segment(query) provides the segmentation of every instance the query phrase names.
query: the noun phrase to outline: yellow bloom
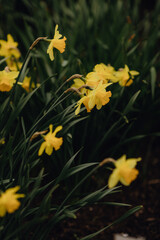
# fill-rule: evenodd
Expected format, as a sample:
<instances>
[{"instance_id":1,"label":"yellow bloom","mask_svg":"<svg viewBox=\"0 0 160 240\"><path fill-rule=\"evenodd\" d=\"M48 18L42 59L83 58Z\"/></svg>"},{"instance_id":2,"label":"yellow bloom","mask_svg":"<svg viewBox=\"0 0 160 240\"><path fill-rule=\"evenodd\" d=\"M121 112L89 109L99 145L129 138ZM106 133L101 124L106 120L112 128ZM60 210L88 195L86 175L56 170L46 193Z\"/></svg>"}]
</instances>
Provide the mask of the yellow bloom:
<instances>
[{"instance_id":1,"label":"yellow bloom","mask_svg":"<svg viewBox=\"0 0 160 240\"><path fill-rule=\"evenodd\" d=\"M102 63L100 64L95 65L94 69L93 69L94 71L87 74L86 79L86 84L92 87L97 87L100 81L101 82L102 80L103 84L107 84L109 82L107 81L112 81L116 82L118 81L117 78L114 73L115 73L115 71L113 67L109 65L108 66Z\"/></svg>"},{"instance_id":2,"label":"yellow bloom","mask_svg":"<svg viewBox=\"0 0 160 240\"><path fill-rule=\"evenodd\" d=\"M11 71L19 71L21 69L22 65L22 63L18 61L14 61L16 60L11 58L13 57L9 58L6 60L7 65Z\"/></svg>"},{"instance_id":3,"label":"yellow bloom","mask_svg":"<svg viewBox=\"0 0 160 240\"><path fill-rule=\"evenodd\" d=\"M101 109L102 106L107 104L110 100L109 98L111 97L111 93L109 90L107 93L106 88L107 86L111 84L103 84L101 81L98 86L94 89L92 90L88 90L88 91L87 95L83 97L78 101L76 106L77 108L75 112L76 115L79 114L80 108L82 104L82 102L85 106L87 110L87 112L90 112L94 107L96 104L96 107L98 110Z\"/></svg>"},{"instance_id":4,"label":"yellow bloom","mask_svg":"<svg viewBox=\"0 0 160 240\"><path fill-rule=\"evenodd\" d=\"M94 70L99 75L100 79L105 80L112 80L116 81L117 79L115 75L114 76L115 71L114 67L113 67L109 65L108 66L102 63L100 64L95 65Z\"/></svg>"},{"instance_id":5,"label":"yellow bloom","mask_svg":"<svg viewBox=\"0 0 160 240\"><path fill-rule=\"evenodd\" d=\"M0 91L5 92L3 91L8 91L6 92L10 91L13 85L16 82L15 77L16 79L19 73L18 71L14 71L8 72L4 70L2 71L0 71Z\"/></svg>"},{"instance_id":6,"label":"yellow bloom","mask_svg":"<svg viewBox=\"0 0 160 240\"><path fill-rule=\"evenodd\" d=\"M119 181L123 184L127 186L131 184L130 183L136 179L139 172L135 167L137 163L137 162L141 160L141 158L131 158L127 160L126 157L126 155L124 155L120 158L114 163L116 168L113 171L109 178L108 183L108 187L110 188L114 188L112 187L116 186Z\"/></svg>"},{"instance_id":7,"label":"yellow bloom","mask_svg":"<svg viewBox=\"0 0 160 240\"><path fill-rule=\"evenodd\" d=\"M31 81L31 77L28 77L26 76L23 81L22 86L28 93L30 90L35 88L35 85L33 81L31 85L30 83Z\"/></svg>"},{"instance_id":8,"label":"yellow bloom","mask_svg":"<svg viewBox=\"0 0 160 240\"><path fill-rule=\"evenodd\" d=\"M53 61L54 60L53 49L54 48L58 49L62 54L65 50L65 45L66 37L64 37L61 39L60 39L62 36L57 29L58 29L58 25L56 25L55 30L54 38L51 41L47 50L48 55L49 53L50 59Z\"/></svg>"},{"instance_id":9,"label":"yellow bloom","mask_svg":"<svg viewBox=\"0 0 160 240\"><path fill-rule=\"evenodd\" d=\"M7 41L4 40L0 40L0 46L1 44L0 52L0 56L8 57L13 56L18 59L20 56L20 52L17 47L18 45L18 44L16 41L15 43L13 38L9 33L7 36Z\"/></svg>"},{"instance_id":10,"label":"yellow bloom","mask_svg":"<svg viewBox=\"0 0 160 240\"><path fill-rule=\"evenodd\" d=\"M130 86L133 82L134 76L139 75L139 72L132 70L130 71L127 65L125 65L125 68L123 68L116 72L115 74L118 79L120 85L123 86Z\"/></svg>"},{"instance_id":11,"label":"yellow bloom","mask_svg":"<svg viewBox=\"0 0 160 240\"><path fill-rule=\"evenodd\" d=\"M86 84L84 81L79 78L75 78L74 80L74 84L71 85L71 87L77 88L77 89ZM86 92L86 88L81 88L79 91L83 94L87 93Z\"/></svg>"},{"instance_id":12,"label":"yellow bloom","mask_svg":"<svg viewBox=\"0 0 160 240\"><path fill-rule=\"evenodd\" d=\"M2 217L6 215L6 212L11 213L12 213L18 209L20 205L20 202L16 199L25 197L25 195L23 194L16 194L16 193L20 188L19 186L15 186L17 187L7 189L4 193L1 193L0 198L0 217Z\"/></svg>"},{"instance_id":13,"label":"yellow bloom","mask_svg":"<svg viewBox=\"0 0 160 240\"><path fill-rule=\"evenodd\" d=\"M50 125L49 128L50 129L49 133L44 136L43 137L45 141L41 144L38 154L38 156L42 155L42 154L45 149L46 154L51 155L53 151L53 148L57 151L61 146L63 142L63 138L62 137L58 138L56 136L57 132L59 132L62 128L62 126L58 126L53 133L53 125Z\"/></svg>"}]
</instances>

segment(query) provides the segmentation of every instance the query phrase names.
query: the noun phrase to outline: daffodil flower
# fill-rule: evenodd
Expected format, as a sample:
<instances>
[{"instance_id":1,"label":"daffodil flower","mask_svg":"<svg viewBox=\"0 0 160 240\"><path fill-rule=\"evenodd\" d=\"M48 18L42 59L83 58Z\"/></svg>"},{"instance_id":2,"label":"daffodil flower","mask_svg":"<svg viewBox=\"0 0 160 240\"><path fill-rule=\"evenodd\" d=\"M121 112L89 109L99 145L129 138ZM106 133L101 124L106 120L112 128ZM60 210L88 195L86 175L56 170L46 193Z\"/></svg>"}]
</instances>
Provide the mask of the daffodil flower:
<instances>
[{"instance_id":1,"label":"daffodil flower","mask_svg":"<svg viewBox=\"0 0 160 240\"><path fill-rule=\"evenodd\" d=\"M36 86L34 82L31 83L31 77L27 77L27 75L24 79L22 84L20 85L28 92L29 92L35 88L37 85L37 87L41 85L39 83L36 84Z\"/></svg>"},{"instance_id":2,"label":"daffodil flower","mask_svg":"<svg viewBox=\"0 0 160 240\"><path fill-rule=\"evenodd\" d=\"M95 65L95 66L93 70L93 72L88 73L86 76L86 84L92 87L97 87L100 81L101 82L102 80L103 84L107 84L110 81L118 82L117 78L114 73L115 73L115 71L113 67L109 65L108 66L102 63L100 64Z\"/></svg>"},{"instance_id":3,"label":"daffodil flower","mask_svg":"<svg viewBox=\"0 0 160 240\"><path fill-rule=\"evenodd\" d=\"M50 125L49 128L49 133L43 136L44 140L45 141L41 144L38 154L38 156L42 155L45 149L46 154L51 155L53 151L53 148L57 151L61 146L63 142L63 138L62 137L58 138L56 136L57 132L59 132L62 128L62 126L58 126L53 133L53 125Z\"/></svg>"},{"instance_id":4,"label":"daffodil flower","mask_svg":"<svg viewBox=\"0 0 160 240\"><path fill-rule=\"evenodd\" d=\"M6 59L6 61L7 65L11 71L19 71L21 68L23 63L22 62L16 61L16 59L11 57L11 58Z\"/></svg>"},{"instance_id":5,"label":"daffodil flower","mask_svg":"<svg viewBox=\"0 0 160 240\"><path fill-rule=\"evenodd\" d=\"M139 75L139 72L133 70L129 70L128 66L126 65L125 64L125 68L119 69L120 70L116 72L115 75L117 77L118 81L121 86L130 86L133 82L134 76Z\"/></svg>"},{"instance_id":6,"label":"daffodil flower","mask_svg":"<svg viewBox=\"0 0 160 240\"><path fill-rule=\"evenodd\" d=\"M95 105L98 110L102 108L102 106L107 104L110 100L109 98L111 97L111 93L110 91L106 91L106 87L110 85L111 84L103 84L101 81L98 86L94 89L92 90L88 90L88 94L80 99L77 103L76 108L77 106L76 112L75 110L75 115L79 114L80 108L82 104L82 102L85 106L87 110L87 112L90 112L94 107Z\"/></svg>"},{"instance_id":7,"label":"daffodil flower","mask_svg":"<svg viewBox=\"0 0 160 240\"><path fill-rule=\"evenodd\" d=\"M83 80L79 78L75 78L74 80L74 84L71 85L71 88L77 88L78 89L86 84ZM82 94L86 94L86 88L82 88L79 90Z\"/></svg>"},{"instance_id":8,"label":"daffodil flower","mask_svg":"<svg viewBox=\"0 0 160 240\"><path fill-rule=\"evenodd\" d=\"M66 47L65 40L66 42L66 37L64 37L61 39L60 39L62 36L57 29L58 29L58 25L56 25L55 30L54 38L51 40L49 40L50 42L49 46L47 50L47 54L48 53L51 60L52 61L54 60L53 49L54 48L58 49L61 52L59 53L63 53L65 50L65 45Z\"/></svg>"},{"instance_id":9,"label":"daffodil flower","mask_svg":"<svg viewBox=\"0 0 160 240\"><path fill-rule=\"evenodd\" d=\"M19 186L15 186L17 187L7 189L6 191L0 194L0 217L4 217L6 214L6 212L11 213L12 213L18 209L20 205L20 202L16 199L25 197L25 195L23 194L19 194L15 193L21 188Z\"/></svg>"},{"instance_id":10,"label":"daffodil flower","mask_svg":"<svg viewBox=\"0 0 160 240\"><path fill-rule=\"evenodd\" d=\"M14 79L16 79L19 73L18 71L13 71L9 72L5 70L1 71L0 72L0 91L5 92L5 91L7 92L11 90L13 86L13 84L17 81Z\"/></svg>"},{"instance_id":11,"label":"daffodil flower","mask_svg":"<svg viewBox=\"0 0 160 240\"><path fill-rule=\"evenodd\" d=\"M135 167L137 163L137 162L141 160L141 158L134 158L126 159L126 155L124 155L116 161L114 162L115 168L109 178L108 183L108 187L110 188L114 188L112 187L116 186L119 181L123 184L127 186L131 184L131 182L135 180L136 179L139 172Z\"/></svg>"},{"instance_id":12,"label":"daffodil flower","mask_svg":"<svg viewBox=\"0 0 160 240\"><path fill-rule=\"evenodd\" d=\"M17 47L18 45L18 43L14 41L13 36L12 38L11 34L8 34L7 37L7 41L3 40L0 40L0 56L9 57L13 56L17 59L19 58L21 54L20 53L20 52Z\"/></svg>"}]
</instances>

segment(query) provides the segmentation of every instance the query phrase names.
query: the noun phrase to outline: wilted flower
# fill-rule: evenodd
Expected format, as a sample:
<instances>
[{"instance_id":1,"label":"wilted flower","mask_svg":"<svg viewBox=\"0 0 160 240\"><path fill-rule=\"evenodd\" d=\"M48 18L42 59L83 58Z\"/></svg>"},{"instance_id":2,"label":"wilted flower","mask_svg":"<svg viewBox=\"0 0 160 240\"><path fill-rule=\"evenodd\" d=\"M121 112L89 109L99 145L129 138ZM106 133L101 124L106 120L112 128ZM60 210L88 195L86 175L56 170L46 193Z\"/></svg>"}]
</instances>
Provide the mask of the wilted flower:
<instances>
[{"instance_id":1,"label":"wilted flower","mask_svg":"<svg viewBox=\"0 0 160 240\"><path fill-rule=\"evenodd\" d=\"M41 145L38 153L39 156L42 155L42 154L45 149L46 154L51 155L53 151L53 148L57 151L61 146L63 142L63 138L62 137L58 138L56 136L57 132L59 132L62 128L62 126L58 126L53 133L53 127L52 123L49 127L50 130L49 133L44 136L43 135L44 141Z\"/></svg>"},{"instance_id":2,"label":"wilted flower","mask_svg":"<svg viewBox=\"0 0 160 240\"><path fill-rule=\"evenodd\" d=\"M55 30L54 38L51 40L49 41L51 41L47 50L48 55L49 53L50 59L53 61L54 60L53 49L54 48L58 49L62 54L65 50L65 45L66 37L64 37L61 39L60 39L62 36L57 29L58 29L58 25L56 25Z\"/></svg>"},{"instance_id":3,"label":"wilted flower","mask_svg":"<svg viewBox=\"0 0 160 240\"><path fill-rule=\"evenodd\" d=\"M10 35L12 34L8 34L7 37L7 41L3 40L0 40L0 46L1 44L0 51L0 56L9 57L14 56L17 60L20 56L20 52L17 47L18 45L18 43L16 42L14 42L14 40L12 36Z\"/></svg>"},{"instance_id":4,"label":"wilted flower","mask_svg":"<svg viewBox=\"0 0 160 240\"><path fill-rule=\"evenodd\" d=\"M142 160L141 159L140 157L138 158L134 158L126 159L126 155L124 155L116 161L114 162L115 168L109 178L108 183L108 187L110 188L114 188L112 187L116 186L119 181L123 184L127 186L131 184L130 183L136 179L139 172L135 167L138 161Z\"/></svg>"},{"instance_id":5,"label":"wilted flower","mask_svg":"<svg viewBox=\"0 0 160 240\"><path fill-rule=\"evenodd\" d=\"M16 194L16 193L20 188L19 186L15 186L17 187L7 189L6 191L0 194L0 217L2 217L6 215L6 212L11 213L12 213L18 209L20 205L20 202L16 199L25 197L25 195L23 194Z\"/></svg>"},{"instance_id":6,"label":"wilted flower","mask_svg":"<svg viewBox=\"0 0 160 240\"><path fill-rule=\"evenodd\" d=\"M139 72L132 70L130 71L127 65L125 65L125 68L118 69L120 70L116 72L115 75L117 77L118 81L121 86L130 86L133 82L134 76L139 75Z\"/></svg>"},{"instance_id":7,"label":"wilted flower","mask_svg":"<svg viewBox=\"0 0 160 240\"><path fill-rule=\"evenodd\" d=\"M2 71L0 71L0 91L5 92L5 91L7 92L11 90L13 85L16 82L15 77L16 79L19 73L18 71L10 71L12 72L4 70Z\"/></svg>"}]
</instances>

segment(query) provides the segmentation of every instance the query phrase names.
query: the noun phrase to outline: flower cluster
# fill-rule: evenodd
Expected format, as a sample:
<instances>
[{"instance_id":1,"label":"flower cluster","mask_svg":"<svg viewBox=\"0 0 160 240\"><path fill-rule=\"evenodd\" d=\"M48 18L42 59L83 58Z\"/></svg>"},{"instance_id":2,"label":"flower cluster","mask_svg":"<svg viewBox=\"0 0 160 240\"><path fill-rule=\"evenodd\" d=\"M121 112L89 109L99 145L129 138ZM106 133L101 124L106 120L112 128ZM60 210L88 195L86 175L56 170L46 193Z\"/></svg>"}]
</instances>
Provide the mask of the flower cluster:
<instances>
[{"instance_id":1,"label":"flower cluster","mask_svg":"<svg viewBox=\"0 0 160 240\"><path fill-rule=\"evenodd\" d=\"M23 194L19 194L15 193L21 188L19 186L15 186L17 187L7 189L6 191L1 193L0 196L0 217L2 217L6 215L6 212L11 213L12 213L18 209L20 205L20 202L16 199L25 197L25 195Z\"/></svg>"},{"instance_id":2,"label":"flower cluster","mask_svg":"<svg viewBox=\"0 0 160 240\"><path fill-rule=\"evenodd\" d=\"M13 84L16 82L15 77L16 79L22 66L22 62L19 61L21 54L18 48L18 43L14 41L13 36L12 38L11 34L8 34L7 37L7 41L4 40L0 40L0 56L2 56L6 58L7 70L0 71L0 91L7 92L11 90L13 86ZM28 93L31 89L35 88L35 84L33 82L31 85L31 77L26 77L28 76L24 77L23 83L18 82L19 85L23 85L22 86Z\"/></svg>"},{"instance_id":3,"label":"flower cluster","mask_svg":"<svg viewBox=\"0 0 160 240\"><path fill-rule=\"evenodd\" d=\"M3 40L0 40L0 56L2 56L6 58L6 62L9 70L11 73L13 70L13 75L15 75L15 71L17 73L21 68L23 63L19 61L21 54L18 48L18 43L14 41L13 37L9 33L7 36L7 41ZM66 44L65 45L66 37L60 38L63 36L59 33L58 29L58 25L56 25L55 29L55 33L53 39L46 39L47 42L50 42L47 51L51 60L53 61L54 60L53 49L54 48L58 49L62 54L65 50ZM10 79L10 74L6 76L6 74L4 74L4 71L0 71L0 91L9 91L13 88L12 87L15 82L15 78ZM31 84L31 77L24 77L23 83L18 82L19 86L20 85L28 92L36 87L36 85L32 82ZM37 86L39 85L38 83Z\"/></svg>"},{"instance_id":4,"label":"flower cluster","mask_svg":"<svg viewBox=\"0 0 160 240\"><path fill-rule=\"evenodd\" d=\"M114 67L100 63L102 64L98 64L94 67L93 72L89 72L83 80L79 78L74 79L74 84L72 84L71 88L73 89L77 89L81 94L81 99L78 101L76 106L77 108L75 112L76 116L79 113L82 103L84 104L87 110L87 112L90 112L92 108L96 105L97 109L101 109L101 107L109 102L111 96L111 92L110 91L106 91L106 86L107 88L110 84L120 82L118 83L122 86L128 86L132 84L133 82L134 76L138 75L139 74L137 71L131 70L131 72L126 64L124 68L122 68L117 71L115 71Z\"/></svg>"}]
</instances>

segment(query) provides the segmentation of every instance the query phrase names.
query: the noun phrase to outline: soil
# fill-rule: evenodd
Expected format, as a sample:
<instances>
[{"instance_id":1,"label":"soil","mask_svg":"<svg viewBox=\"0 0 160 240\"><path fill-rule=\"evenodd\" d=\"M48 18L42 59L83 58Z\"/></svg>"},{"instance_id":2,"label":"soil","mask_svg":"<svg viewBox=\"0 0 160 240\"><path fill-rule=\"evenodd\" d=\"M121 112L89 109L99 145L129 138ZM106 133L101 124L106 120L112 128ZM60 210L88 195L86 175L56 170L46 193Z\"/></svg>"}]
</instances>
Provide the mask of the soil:
<instances>
[{"instance_id":1,"label":"soil","mask_svg":"<svg viewBox=\"0 0 160 240\"><path fill-rule=\"evenodd\" d=\"M112 198L108 199L107 197L106 201L114 201L131 204L134 207L139 205L143 205L143 208L119 224L114 225L92 239L99 240L113 240L114 233L126 233L130 236L134 237L143 236L147 240L160 240L160 203L159 199L160 195L159 193L160 189L160 176L159 172L160 168L160 152L159 143L156 141L154 141L150 152L144 155L146 163L145 168L140 169L145 174L140 174L137 180L132 183L129 187L122 187L122 192L117 194L112 195ZM58 224L56 228L52 233L51 240L74 240L79 239L89 234L99 230L117 219L129 209L128 207L124 207L105 205L91 205L93 206L86 207L82 209L76 213L77 218L76 220L68 219L64 221L59 225Z\"/></svg>"}]
</instances>

